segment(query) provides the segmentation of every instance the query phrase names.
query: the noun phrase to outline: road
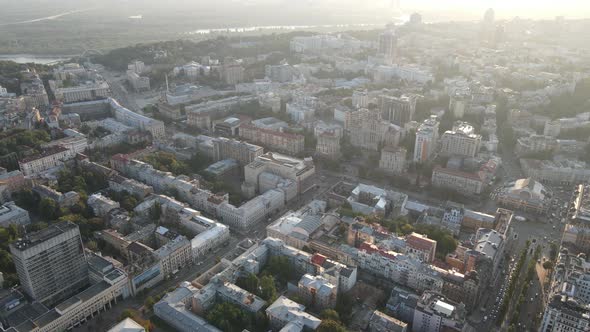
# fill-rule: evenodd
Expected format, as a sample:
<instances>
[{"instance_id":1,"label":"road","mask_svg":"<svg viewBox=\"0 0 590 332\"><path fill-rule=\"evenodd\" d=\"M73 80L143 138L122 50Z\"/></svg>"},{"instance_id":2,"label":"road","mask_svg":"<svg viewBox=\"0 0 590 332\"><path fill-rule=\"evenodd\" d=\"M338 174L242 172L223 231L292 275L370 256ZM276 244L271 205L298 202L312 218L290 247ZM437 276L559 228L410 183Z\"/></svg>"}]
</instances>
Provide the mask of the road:
<instances>
[{"instance_id":1,"label":"road","mask_svg":"<svg viewBox=\"0 0 590 332\"><path fill-rule=\"evenodd\" d=\"M218 258L222 258L236 248L237 244L241 241L240 237L232 236L228 245L220 248L218 252L215 252L195 264L182 269L172 278L165 280L154 287L149 289L146 293L141 296L137 296L118 303L97 318L86 323L72 330L75 332L91 332L105 330L120 320L119 318L125 309L135 309L141 311L143 308L143 301L149 296L155 297L164 293L170 288L177 287L182 281L192 281L211 268L215 265ZM144 318L149 319L149 316Z\"/></svg>"},{"instance_id":2,"label":"road","mask_svg":"<svg viewBox=\"0 0 590 332\"><path fill-rule=\"evenodd\" d=\"M125 87L124 85L125 79L117 76L119 74L105 70L101 70L100 73L103 77L108 83L111 89L112 96L123 106L135 112L141 113L141 110L137 104L135 99Z\"/></svg>"}]
</instances>

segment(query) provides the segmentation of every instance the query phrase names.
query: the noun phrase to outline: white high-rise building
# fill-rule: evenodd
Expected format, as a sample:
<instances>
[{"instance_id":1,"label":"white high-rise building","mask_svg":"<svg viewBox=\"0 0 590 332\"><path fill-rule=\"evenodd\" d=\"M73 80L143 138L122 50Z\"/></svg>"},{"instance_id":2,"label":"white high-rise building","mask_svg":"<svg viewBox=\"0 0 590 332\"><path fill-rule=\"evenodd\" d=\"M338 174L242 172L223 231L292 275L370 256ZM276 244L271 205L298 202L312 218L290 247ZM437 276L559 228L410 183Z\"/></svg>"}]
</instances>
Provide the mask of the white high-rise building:
<instances>
[{"instance_id":1,"label":"white high-rise building","mask_svg":"<svg viewBox=\"0 0 590 332\"><path fill-rule=\"evenodd\" d=\"M477 153L481 145L482 137L483 136L474 134L474 129L472 125L466 122L457 121L454 125L452 130L447 131L442 135L441 142L441 154L449 156L454 155L469 157L474 157Z\"/></svg>"},{"instance_id":2,"label":"white high-rise building","mask_svg":"<svg viewBox=\"0 0 590 332\"><path fill-rule=\"evenodd\" d=\"M429 119L424 120L424 121L417 130L416 135L414 154L414 162L424 162L430 159L434 153L436 149L439 136L439 122L437 116L432 115Z\"/></svg>"}]
</instances>

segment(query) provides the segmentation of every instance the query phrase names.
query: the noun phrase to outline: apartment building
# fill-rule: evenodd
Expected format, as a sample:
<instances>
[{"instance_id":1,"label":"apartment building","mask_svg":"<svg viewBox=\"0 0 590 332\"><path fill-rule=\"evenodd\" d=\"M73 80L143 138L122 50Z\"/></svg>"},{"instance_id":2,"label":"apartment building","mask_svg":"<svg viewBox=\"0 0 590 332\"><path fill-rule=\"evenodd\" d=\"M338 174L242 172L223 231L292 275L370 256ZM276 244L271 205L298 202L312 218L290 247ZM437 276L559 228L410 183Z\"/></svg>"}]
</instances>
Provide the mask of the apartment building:
<instances>
[{"instance_id":1,"label":"apartment building","mask_svg":"<svg viewBox=\"0 0 590 332\"><path fill-rule=\"evenodd\" d=\"M407 123L413 120L416 108L417 96L415 95L403 95L399 97L383 95L379 97L379 108L383 119L402 127Z\"/></svg>"},{"instance_id":2,"label":"apartment building","mask_svg":"<svg viewBox=\"0 0 590 332\"><path fill-rule=\"evenodd\" d=\"M153 253L158 260L161 267L161 271L164 276L169 276L174 274L179 270L193 264L193 260L191 242L186 237L179 235L162 246Z\"/></svg>"},{"instance_id":3,"label":"apartment building","mask_svg":"<svg viewBox=\"0 0 590 332\"><path fill-rule=\"evenodd\" d=\"M269 129L258 128L250 124L240 124L239 134L240 138L244 139L257 144L260 144L275 151L286 153L293 155L298 155L304 151L304 136L299 134L290 133Z\"/></svg>"},{"instance_id":4,"label":"apartment building","mask_svg":"<svg viewBox=\"0 0 590 332\"><path fill-rule=\"evenodd\" d=\"M434 187L450 189L454 190L465 195L477 195L481 194L485 186L482 179L478 173L470 173L452 169L439 167L437 166L433 171L431 182Z\"/></svg>"},{"instance_id":5,"label":"apartment building","mask_svg":"<svg viewBox=\"0 0 590 332\"><path fill-rule=\"evenodd\" d=\"M435 260L437 242L434 240L428 238L424 235L413 232L405 237L406 249L406 254L411 255L417 258L423 262L431 263Z\"/></svg>"},{"instance_id":6,"label":"apartment building","mask_svg":"<svg viewBox=\"0 0 590 332\"><path fill-rule=\"evenodd\" d=\"M414 153L414 162L425 162L431 159L436 151L438 145L439 129L439 122L436 116L431 116L430 118L425 120L418 128L416 135Z\"/></svg>"},{"instance_id":7,"label":"apartment building","mask_svg":"<svg viewBox=\"0 0 590 332\"><path fill-rule=\"evenodd\" d=\"M463 331L465 324L465 314L464 305L457 306L450 303L441 295L432 292L425 292L420 298L414 310L414 314L412 324L412 331L421 332Z\"/></svg>"},{"instance_id":8,"label":"apartment building","mask_svg":"<svg viewBox=\"0 0 590 332\"><path fill-rule=\"evenodd\" d=\"M214 158L216 161L228 159L233 159L238 161L242 165L246 165L254 161L259 156L263 155L263 148L259 146L245 142L221 137L213 139Z\"/></svg>"},{"instance_id":9,"label":"apartment building","mask_svg":"<svg viewBox=\"0 0 590 332\"><path fill-rule=\"evenodd\" d=\"M71 87L59 87L54 90L55 98L65 103L72 103L84 101L89 101L102 98L108 98L110 94L110 87L106 81L99 81L95 82L92 82L77 86Z\"/></svg>"},{"instance_id":10,"label":"apartment building","mask_svg":"<svg viewBox=\"0 0 590 332\"><path fill-rule=\"evenodd\" d=\"M558 185L574 185L579 183L590 182L590 169L585 162L574 160L567 160L569 159L555 161L549 160L541 160L527 159L521 158L520 163L521 167L525 176L532 178L542 183Z\"/></svg>"},{"instance_id":11,"label":"apartment building","mask_svg":"<svg viewBox=\"0 0 590 332\"><path fill-rule=\"evenodd\" d=\"M136 92L145 91L149 91L150 89L150 78L145 76L140 76L137 72L130 70L128 70L126 74L127 75L127 79L130 84Z\"/></svg>"},{"instance_id":12,"label":"apartment building","mask_svg":"<svg viewBox=\"0 0 590 332\"><path fill-rule=\"evenodd\" d=\"M341 155L340 146L340 137L333 133L327 132L317 135L316 154L321 156L332 159L336 159Z\"/></svg>"},{"instance_id":13,"label":"apartment building","mask_svg":"<svg viewBox=\"0 0 590 332\"><path fill-rule=\"evenodd\" d=\"M244 168L244 173L245 183L254 186L256 190L262 193L268 188L262 184L261 174L268 173L290 180L296 184L297 193L301 193L307 189L304 183L306 180L315 174L315 166L311 158L299 159L276 153L269 152L258 157Z\"/></svg>"},{"instance_id":14,"label":"apartment building","mask_svg":"<svg viewBox=\"0 0 590 332\"><path fill-rule=\"evenodd\" d=\"M87 201L88 205L93 211L94 215L100 217L105 217L111 210L119 208L120 204L106 197L99 193L90 196Z\"/></svg>"},{"instance_id":15,"label":"apartment building","mask_svg":"<svg viewBox=\"0 0 590 332\"><path fill-rule=\"evenodd\" d=\"M407 151L404 147L400 147L384 146L381 151L381 157L379 163L379 169L387 173L392 174L402 174L406 171L407 163L406 157L407 155Z\"/></svg>"},{"instance_id":16,"label":"apartment building","mask_svg":"<svg viewBox=\"0 0 590 332\"><path fill-rule=\"evenodd\" d=\"M291 300L284 296L281 296L267 308L266 312L271 328L278 331L284 329L290 331L289 326L296 326L295 331L308 330L316 330L321 323L320 319L306 312L305 311L305 306Z\"/></svg>"},{"instance_id":17,"label":"apartment building","mask_svg":"<svg viewBox=\"0 0 590 332\"><path fill-rule=\"evenodd\" d=\"M87 263L78 226L70 222L64 222L51 225L47 228L31 234L10 244L10 249L23 290L33 299L47 305L55 304L72 296L80 289L88 284L89 280Z\"/></svg>"},{"instance_id":18,"label":"apartment building","mask_svg":"<svg viewBox=\"0 0 590 332\"><path fill-rule=\"evenodd\" d=\"M19 160L19 167L24 176L34 175L62 165L67 161L73 159L75 155L74 151L73 151L61 146L57 146L45 150L38 154Z\"/></svg>"},{"instance_id":19,"label":"apartment building","mask_svg":"<svg viewBox=\"0 0 590 332\"><path fill-rule=\"evenodd\" d=\"M126 178L117 174L109 176L108 180L109 188L110 189L116 192L127 192L131 194L137 198L142 199L153 193L153 187L149 186L135 180Z\"/></svg>"},{"instance_id":20,"label":"apartment building","mask_svg":"<svg viewBox=\"0 0 590 332\"><path fill-rule=\"evenodd\" d=\"M453 156L474 157L479 151L482 139L481 135L475 135L473 126L465 122L458 121L453 126L452 130L446 131L441 138L441 147L440 154L447 156Z\"/></svg>"},{"instance_id":21,"label":"apartment building","mask_svg":"<svg viewBox=\"0 0 590 332\"><path fill-rule=\"evenodd\" d=\"M153 139L159 139L165 137L165 126L163 122L158 120L153 119L132 111L120 105L116 100L112 98L108 98L107 100L114 115L117 120L129 126L137 128L141 130L151 132Z\"/></svg>"},{"instance_id":22,"label":"apartment building","mask_svg":"<svg viewBox=\"0 0 590 332\"><path fill-rule=\"evenodd\" d=\"M336 285L331 284L329 281L321 276L315 276L308 274L304 274L298 282L298 294L306 304L319 310L334 308L336 304L338 290Z\"/></svg>"},{"instance_id":23,"label":"apartment building","mask_svg":"<svg viewBox=\"0 0 590 332\"><path fill-rule=\"evenodd\" d=\"M384 145L395 146L399 145L401 134L401 127L384 120L381 118L381 114L377 111L373 111L366 109L362 109L351 113L349 122L345 124L345 128L350 138L351 145L367 150L378 151L379 147Z\"/></svg>"}]
</instances>

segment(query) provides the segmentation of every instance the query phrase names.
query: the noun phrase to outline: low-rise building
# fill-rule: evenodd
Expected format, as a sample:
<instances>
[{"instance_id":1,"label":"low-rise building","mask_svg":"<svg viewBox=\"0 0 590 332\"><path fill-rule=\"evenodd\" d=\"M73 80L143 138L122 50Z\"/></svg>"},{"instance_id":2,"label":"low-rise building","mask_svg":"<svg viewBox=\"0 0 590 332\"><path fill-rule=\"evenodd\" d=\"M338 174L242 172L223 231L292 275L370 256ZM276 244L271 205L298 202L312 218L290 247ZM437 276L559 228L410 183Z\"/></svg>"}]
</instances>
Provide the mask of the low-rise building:
<instances>
[{"instance_id":1,"label":"low-rise building","mask_svg":"<svg viewBox=\"0 0 590 332\"><path fill-rule=\"evenodd\" d=\"M465 310L464 305L454 305L450 303L441 295L433 292L425 292L421 297L414 310L414 316L412 322L412 331L419 332L463 331L465 324Z\"/></svg>"},{"instance_id":2,"label":"low-rise building","mask_svg":"<svg viewBox=\"0 0 590 332\"><path fill-rule=\"evenodd\" d=\"M294 155L298 155L304 151L304 136L299 134L289 133L277 130L256 127L256 126L249 124L241 124L239 131L239 136L244 139L254 143L262 145L273 150Z\"/></svg>"},{"instance_id":3,"label":"low-rise building","mask_svg":"<svg viewBox=\"0 0 590 332\"><path fill-rule=\"evenodd\" d=\"M214 163L208 166L205 170L205 172L213 176L214 178L221 179L227 178L240 173L239 170L239 164L237 160L231 159L225 159Z\"/></svg>"},{"instance_id":4,"label":"low-rise building","mask_svg":"<svg viewBox=\"0 0 590 332\"><path fill-rule=\"evenodd\" d=\"M24 176L28 176L35 175L56 167L61 167L65 162L74 158L75 154L73 151L61 146L57 146L46 150L36 155L19 160L19 166Z\"/></svg>"},{"instance_id":5,"label":"low-rise building","mask_svg":"<svg viewBox=\"0 0 590 332\"><path fill-rule=\"evenodd\" d=\"M43 185L37 184L33 184L32 190L36 193L42 198L48 198L54 200L61 207L70 207L74 205L78 202L80 198L80 194L74 191L71 191L66 193L62 193L55 190L49 187Z\"/></svg>"},{"instance_id":6,"label":"low-rise building","mask_svg":"<svg viewBox=\"0 0 590 332\"><path fill-rule=\"evenodd\" d=\"M19 207L12 201L4 204L0 206L0 227L7 227L10 225L14 225L18 226L25 225L30 223L29 212Z\"/></svg>"},{"instance_id":7,"label":"low-rise building","mask_svg":"<svg viewBox=\"0 0 590 332\"><path fill-rule=\"evenodd\" d=\"M516 180L513 185L509 185L503 188L497 193L496 200L500 205L510 208L540 214L546 213L550 207L550 201L553 194L544 186L531 178Z\"/></svg>"},{"instance_id":8,"label":"low-rise building","mask_svg":"<svg viewBox=\"0 0 590 332\"><path fill-rule=\"evenodd\" d=\"M402 193L386 190L369 185L360 184L355 188L354 188L347 200L354 212L358 212L367 215L377 215L388 216L393 213L395 215L406 215L407 213L405 206L408 196Z\"/></svg>"},{"instance_id":9,"label":"low-rise building","mask_svg":"<svg viewBox=\"0 0 590 332\"><path fill-rule=\"evenodd\" d=\"M145 332L145 328L131 318L125 318L124 320L117 324L107 331L108 332Z\"/></svg>"},{"instance_id":10,"label":"low-rise building","mask_svg":"<svg viewBox=\"0 0 590 332\"><path fill-rule=\"evenodd\" d=\"M572 160L558 160L560 161L542 160L526 159L522 158L520 162L521 167L525 176L530 177L537 181L548 184L561 185L574 185L579 183L590 182L590 169L584 162Z\"/></svg>"},{"instance_id":11,"label":"low-rise building","mask_svg":"<svg viewBox=\"0 0 590 332\"><path fill-rule=\"evenodd\" d=\"M106 197L99 193L90 196L87 202L89 207L92 208L94 214L99 217L104 217L112 210L119 208L120 204Z\"/></svg>"},{"instance_id":12,"label":"low-rise building","mask_svg":"<svg viewBox=\"0 0 590 332\"><path fill-rule=\"evenodd\" d=\"M325 201L313 201L296 212L288 212L269 225L266 229L268 236L284 241L288 245L301 250L311 239L312 235L322 228L322 215L327 206Z\"/></svg>"},{"instance_id":13,"label":"low-rise building","mask_svg":"<svg viewBox=\"0 0 590 332\"><path fill-rule=\"evenodd\" d=\"M46 143L41 146L44 149L49 149L58 146L63 147L67 149L72 151L74 154L79 153L83 153L88 146L88 141L86 137L82 135L83 136L75 136L67 137L56 140Z\"/></svg>"},{"instance_id":14,"label":"low-rise building","mask_svg":"<svg viewBox=\"0 0 590 332\"><path fill-rule=\"evenodd\" d=\"M556 295L549 299L549 300L542 319L540 331L545 332L558 332L562 331L575 332L579 332L588 331L590 328L590 311L587 304L582 304L573 299L570 298L566 295Z\"/></svg>"},{"instance_id":15,"label":"low-rise building","mask_svg":"<svg viewBox=\"0 0 590 332\"><path fill-rule=\"evenodd\" d=\"M311 158L299 159L275 153L270 152L255 158L257 159L250 163L244 168L245 183L253 186L261 193L269 189L262 185L261 175L264 173L270 173L292 181L296 184L297 193L301 193L306 190L305 181L315 174L315 166Z\"/></svg>"},{"instance_id":16,"label":"low-rise building","mask_svg":"<svg viewBox=\"0 0 590 332\"><path fill-rule=\"evenodd\" d=\"M149 91L150 89L150 78L146 76L141 76L136 72L128 69L127 74L127 79L130 84L136 92L145 91Z\"/></svg>"},{"instance_id":17,"label":"low-rise building","mask_svg":"<svg viewBox=\"0 0 590 332\"><path fill-rule=\"evenodd\" d=\"M193 260L191 242L183 236L178 236L169 242L168 242L158 249L154 251L154 255L158 259L161 266L161 272L166 276L176 274L179 270L193 264Z\"/></svg>"},{"instance_id":18,"label":"low-rise building","mask_svg":"<svg viewBox=\"0 0 590 332\"><path fill-rule=\"evenodd\" d=\"M369 323L369 332L406 332L408 324L401 321L395 318L389 316L380 311L375 310L371 316Z\"/></svg>"},{"instance_id":19,"label":"low-rise building","mask_svg":"<svg viewBox=\"0 0 590 332\"><path fill-rule=\"evenodd\" d=\"M108 178L109 188L110 189L116 192L127 192L133 195L137 198L142 199L153 193L153 187L149 186L135 180L126 178L118 174L114 174Z\"/></svg>"},{"instance_id":20,"label":"low-rise building","mask_svg":"<svg viewBox=\"0 0 590 332\"><path fill-rule=\"evenodd\" d=\"M531 135L533 136L522 137L518 138L517 143L515 148L515 152L520 156L524 156L528 154L540 152L551 151L557 148L557 142L556 138L550 136L538 135Z\"/></svg>"},{"instance_id":21,"label":"low-rise building","mask_svg":"<svg viewBox=\"0 0 590 332\"><path fill-rule=\"evenodd\" d=\"M321 320L312 315L305 312L305 306L297 303L283 296L281 296L266 309L266 313L269 320L270 326L273 330L281 331L285 326L296 323L297 325L301 325L301 329L294 331L309 330L316 330L321 323Z\"/></svg>"},{"instance_id":22,"label":"low-rise building","mask_svg":"<svg viewBox=\"0 0 590 332\"><path fill-rule=\"evenodd\" d=\"M483 181L478 173L470 173L447 168L435 167L432 175L431 182L434 187L440 188L451 189L465 195L477 195L481 194L484 188L484 184Z\"/></svg>"},{"instance_id":23,"label":"low-rise building","mask_svg":"<svg viewBox=\"0 0 590 332\"><path fill-rule=\"evenodd\" d=\"M217 161L228 159L233 159L238 161L242 165L246 165L254 161L255 159L263 154L263 148L259 146L245 142L221 137L213 139L213 146L215 158L213 158Z\"/></svg>"},{"instance_id":24,"label":"low-rise building","mask_svg":"<svg viewBox=\"0 0 590 332\"><path fill-rule=\"evenodd\" d=\"M315 276L305 273L299 281L298 286L298 294L306 304L319 310L334 308L336 304L338 290L336 286L332 284L326 279L320 276Z\"/></svg>"},{"instance_id":25,"label":"low-rise building","mask_svg":"<svg viewBox=\"0 0 590 332\"><path fill-rule=\"evenodd\" d=\"M167 294L163 299L154 305L154 314L158 317L166 322L176 330L182 332L222 332L202 318L191 311L191 304L192 296L198 291L187 282L184 282L181 287L172 292Z\"/></svg>"},{"instance_id":26,"label":"low-rise building","mask_svg":"<svg viewBox=\"0 0 590 332\"><path fill-rule=\"evenodd\" d=\"M424 235L416 233L412 233L407 236L405 240L406 244L406 254L413 255L420 259L421 261L429 263L433 262L436 254L436 248L437 242L434 240L428 238Z\"/></svg>"},{"instance_id":27,"label":"low-rise building","mask_svg":"<svg viewBox=\"0 0 590 332\"><path fill-rule=\"evenodd\" d=\"M73 103L83 101L89 101L97 99L109 97L110 91L110 87L106 81L96 81L86 82L77 86L69 87L58 87L56 86L52 89L56 99L66 103Z\"/></svg>"}]
</instances>

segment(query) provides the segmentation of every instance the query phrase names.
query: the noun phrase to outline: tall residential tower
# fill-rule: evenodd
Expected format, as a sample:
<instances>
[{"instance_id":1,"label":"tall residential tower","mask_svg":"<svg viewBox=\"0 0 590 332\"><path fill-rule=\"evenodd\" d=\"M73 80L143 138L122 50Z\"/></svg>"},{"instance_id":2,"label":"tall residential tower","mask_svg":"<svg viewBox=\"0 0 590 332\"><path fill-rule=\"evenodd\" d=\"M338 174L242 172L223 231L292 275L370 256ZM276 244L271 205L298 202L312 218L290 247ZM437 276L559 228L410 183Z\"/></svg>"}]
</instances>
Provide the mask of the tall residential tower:
<instances>
[{"instance_id":1,"label":"tall residential tower","mask_svg":"<svg viewBox=\"0 0 590 332\"><path fill-rule=\"evenodd\" d=\"M88 285L89 281L88 265L86 259L79 229L76 224L69 222L63 222L52 225L45 229L28 235L9 245L20 281L25 292L33 299L49 306L60 302L75 294L82 288Z\"/></svg>"}]
</instances>

